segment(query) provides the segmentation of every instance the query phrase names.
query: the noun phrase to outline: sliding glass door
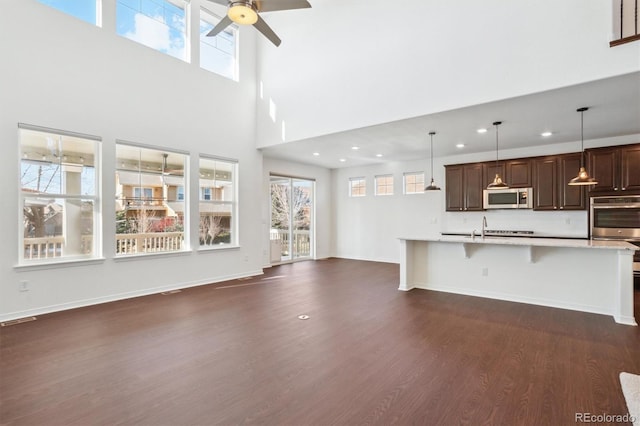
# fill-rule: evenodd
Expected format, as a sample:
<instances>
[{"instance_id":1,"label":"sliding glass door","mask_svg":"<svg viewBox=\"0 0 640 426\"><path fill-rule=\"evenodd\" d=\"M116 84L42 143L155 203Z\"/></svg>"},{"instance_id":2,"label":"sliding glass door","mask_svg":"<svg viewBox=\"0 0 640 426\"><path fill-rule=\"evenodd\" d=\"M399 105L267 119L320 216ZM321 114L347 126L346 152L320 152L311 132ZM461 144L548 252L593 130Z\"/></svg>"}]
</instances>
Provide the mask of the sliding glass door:
<instances>
[{"instance_id":1,"label":"sliding glass door","mask_svg":"<svg viewBox=\"0 0 640 426\"><path fill-rule=\"evenodd\" d=\"M272 175L270 179L271 207L271 227L270 231L271 249L271 262L276 263L313 257L313 205L314 181L304 179Z\"/></svg>"}]
</instances>

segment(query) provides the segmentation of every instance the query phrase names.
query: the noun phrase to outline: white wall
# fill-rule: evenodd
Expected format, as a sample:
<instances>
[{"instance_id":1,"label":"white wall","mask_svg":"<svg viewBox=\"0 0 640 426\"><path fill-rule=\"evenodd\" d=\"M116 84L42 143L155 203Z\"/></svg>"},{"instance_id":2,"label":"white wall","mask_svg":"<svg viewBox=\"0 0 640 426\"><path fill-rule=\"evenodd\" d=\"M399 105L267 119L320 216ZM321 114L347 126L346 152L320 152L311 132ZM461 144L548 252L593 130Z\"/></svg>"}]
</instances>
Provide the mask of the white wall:
<instances>
[{"instance_id":1,"label":"white wall","mask_svg":"<svg viewBox=\"0 0 640 426\"><path fill-rule=\"evenodd\" d=\"M372 166L337 169L332 170L332 201L334 212L334 233L332 250L333 256L374 261L399 262L400 246L398 237L413 238L438 236L442 232L470 232L475 229L480 233L483 215L487 217L488 229L532 230L537 234L554 236L586 238L588 234L587 211L565 211L561 212L505 210L477 212L445 212L445 165L495 160L495 153L489 152L482 154L462 154L455 156L434 158L434 180L443 190L419 194L403 195L402 178L404 172L425 171L427 184L430 179L430 166L428 158L407 162L390 163ZM579 142L501 151L501 159L517 158L575 152ZM375 175L394 174L394 196L374 196L374 181ZM640 134L614 138L585 141L585 148L634 143L640 142ZM348 182L350 177L366 177L367 197L348 197Z\"/></svg>"},{"instance_id":2,"label":"white wall","mask_svg":"<svg viewBox=\"0 0 640 426\"><path fill-rule=\"evenodd\" d=\"M284 40L278 49L259 39L258 78L264 81L265 97L277 105L278 115L275 123L265 114L258 114L258 146L267 146L283 142L280 123L286 123L286 142L539 92L637 71L639 66L640 44L636 42L610 49L609 42L612 38L612 2L599 0L542 0L538 1L462 0L456 2L413 0L392 3L387 0L310 0L313 8L269 14L269 22Z\"/></svg>"},{"instance_id":3,"label":"white wall","mask_svg":"<svg viewBox=\"0 0 640 426\"><path fill-rule=\"evenodd\" d=\"M3 204L0 214L4 243L0 245L0 318L6 319L179 287L200 284L262 272L261 234L261 212L253 207L262 197L262 157L255 147L255 35L241 29L240 83L234 82L115 35L115 0L105 0L104 28L98 28L31 0L17 2L3 2L0 17L0 54L2 65L0 84L0 140L3 146L0 161L0 194ZM120 260L114 260L115 234L114 164L116 139L187 151L192 155L192 171L197 167L197 154L204 153L239 159L240 195L240 249ZM94 135L102 137L103 166L104 262L47 267L17 268L21 211L18 201L19 179L17 126L19 122ZM19 292L17 283L22 280L29 281L29 292ZM198 203L193 199L190 204L193 213ZM197 8L201 1L192 0L192 7ZM197 59L197 46L192 46Z\"/></svg>"},{"instance_id":4,"label":"white wall","mask_svg":"<svg viewBox=\"0 0 640 426\"><path fill-rule=\"evenodd\" d=\"M288 177L295 177L315 180L314 219L315 231L315 259L331 257L332 216L331 199L331 173L329 169L264 157L263 165L264 199L263 218L263 264L267 267L270 263L269 254L269 238L270 216L269 178L270 174Z\"/></svg>"}]
</instances>

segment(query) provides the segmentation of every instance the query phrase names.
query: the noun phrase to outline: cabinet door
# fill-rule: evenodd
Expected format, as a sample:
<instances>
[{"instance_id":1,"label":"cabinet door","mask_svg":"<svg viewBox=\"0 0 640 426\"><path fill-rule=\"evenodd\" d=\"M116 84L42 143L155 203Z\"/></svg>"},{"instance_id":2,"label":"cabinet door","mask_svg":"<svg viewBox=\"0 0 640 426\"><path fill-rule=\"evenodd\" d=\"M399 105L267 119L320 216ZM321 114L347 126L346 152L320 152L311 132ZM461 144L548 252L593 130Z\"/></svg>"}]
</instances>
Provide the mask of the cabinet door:
<instances>
[{"instance_id":1,"label":"cabinet door","mask_svg":"<svg viewBox=\"0 0 640 426\"><path fill-rule=\"evenodd\" d=\"M534 210L557 210L557 190L558 186L557 175L557 157L543 157L541 158L536 158L532 161L533 169L533 184Z\"/></svg>"},{"instance_id":2,"label":"cabinet door","mask_svg":"<svg viewBox=\"0 0 640 426\"><path fill-rule=\"evenodd\" d=\"M483 189L493 182L495 177L496 173L499 173L504 182L506 181L505 170L505 163L500 163L496 164L495 162L488 162L483 164L483 178L482 185Z\"/></svg>"},{"instance_id":3,"label":"cabinet door","mask_svg":"<svg viewBox=\"0 0 640 426\"><path fill-rule=\"evenodd\" d=\"M463 174L464 190L464 197L465 201L464 206L464 211L479 211L483 210L483 167L481 163L471 164L465 165Z\"/></svg>"},{"instance_id":4,"label":"cabinet door","mask_svg":"<svg viewBox=\"0 0 640 426\"><path fill-rule=\"evenodd\" d=\"M586 209L586 193L585 186L569 186L568 182L577 175L581 164L581 153L575 153L558 156L558 195L559 197L558 208L562 210L582 210Z\"/></svg>"},{"instance_id":5,"label":"cabinet door","mask_svg":"<svg viewBox=\"0 0 640 426\"><path fill-rule=\"evenodd\" d=\"M620 148L621 170L621 175L620 188L624 191L640 191L640 145L633 145Z\"/></svg>"},{"instance_id":6,"label":"cabinet door","mask_svg":"<svg viewBox=\"0 0 640 426\"><path fill-rule=\"evenodd\" d=\"M462 211L464 207L463 188L463 165L457 165L455 166L446 166L445 171L445 185L446 207L446 211Z\"/></svg>"},{"instance_id":7,"label":"cabinet door","mask_svg":"<svg viewBox=\"0 0 640 426\"><path fill-rule=\"evenodd\" d=\"M617 177L618 173L618 156L619 152L618 148L605 148L601 149L596 149L588 151L588 166L587 170L590 176L596 179L598 184L591 187L589 191L590 194L606 192L611 192L618 191L619 185Z\"/></svg>"},{"instance_id":8,"label":"cabinet door","mask_svg":"<svg viewBox=\"0 0 640 426\"><path fill-rule=\"evenodd\" d=\"M529 159L523 159L521 160L512 160L506 162L506 182L510 187L517 188L532 187L531 162Z\"/></svg>"}]
</instances>

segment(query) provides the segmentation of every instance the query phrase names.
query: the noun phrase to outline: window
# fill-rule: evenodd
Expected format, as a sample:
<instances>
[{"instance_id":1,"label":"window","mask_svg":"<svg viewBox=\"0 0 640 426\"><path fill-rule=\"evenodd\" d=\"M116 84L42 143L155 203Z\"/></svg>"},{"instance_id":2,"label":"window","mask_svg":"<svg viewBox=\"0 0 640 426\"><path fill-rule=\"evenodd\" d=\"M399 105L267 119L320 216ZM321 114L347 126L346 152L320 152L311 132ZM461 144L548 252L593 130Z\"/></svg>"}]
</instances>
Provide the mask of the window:
<instances>
[{"instance_id":1,"label":"window","mask_svg":"<svg viewBox=\"0 0 640 426\"><path fill-rule=\"evenodd\" d=\"M352 197L358 197L366 195L366 183L365 178L361 177L356 178L349 178L349 195Z\"/></svg>"},{"instance_id":2,"label":"window","mask_svg":"<svg viewBox=\"0 0 640 426\"><path fill-rule=\"evenodd\" d=\"M424 172L410 172L408 173L404 173L403 177L404 179L404 194L413 194L424 193L424 189L425 185L424 180Z\"/></svg>"},{"instance_id":3,"label":"window","mask_svg":"<svg viewBox=\"0 0 640 426\"><path fill-rule=\"evenodd\" d=\"M162 252L180 251L185 249L185 165L188 159L186 154L164 150L136 146L118 142L116 146L116 256Z\"/></svg>"},{"instance_id":4,"label":"window","mask_svg":"<svg viewBox=\"0 0 640 426\"><path fill-rule=\"evenodd\" d=\"M393 175L382 175L375 177L375 195L393 195Z\"/></svg>"},{"instance_id":5,"label":"window","mask_svg":"<svg viewBox=\"0 0 640 426\"><path fill-rule=\"evenodd\" d=\"M199 185L201 197L199 204L199 243L201 248L211 248L231 246L237 246L238 242L237 231L238 227L237 214L237 161L206 156L201 156L199 160Z\"/></svg>"},{"instance_id":6,"label":"window","mask_svg":"<svg viewBox=\"0 0 640 426\"><path fill-rule=\"evenodd\" d=\"M38 0L39 2L82 20L97 26L101 26L101 0L75 0L71 1L67 0Z\"/></svg>"},{"instance_id":7,"label":"window","mask_svg":"<svg viewBox=\"0 0 640 426\"><path fill-rule=\"evenodd\" d=\"M188 41L188 25L187 12L188 2L184 0L117 0L116 13L116 20L117 34L164 53L185 61L189 62Z\"/></svg>"},{"instance_id":8,"label":"window","mask_svg":"<svg viewBox=\"0 0 640 426\"><path fill-rule=\"evenodd\" d=\"M218 74L238 82L237 43L237 27L233 24L229 26L214 37L207 37L207 35L221 19L217 16L205 9L200 8L200 66L204 69Z\"/></svg>"},{"instance_id":9,"label":"window","mask_svg":"<svg viewBox=\"0 0 640 426\"><path fill-rule=\"evenodd\" d=\"M37 262L95 258L101 256L100 245L100 201L97 181L99 177L99 142L101 138L23 125L19 125L21 180L20 203L22 207L21 220L22 228L19 260L21 264L28 264Z\"/></svg>"}]
</instances>

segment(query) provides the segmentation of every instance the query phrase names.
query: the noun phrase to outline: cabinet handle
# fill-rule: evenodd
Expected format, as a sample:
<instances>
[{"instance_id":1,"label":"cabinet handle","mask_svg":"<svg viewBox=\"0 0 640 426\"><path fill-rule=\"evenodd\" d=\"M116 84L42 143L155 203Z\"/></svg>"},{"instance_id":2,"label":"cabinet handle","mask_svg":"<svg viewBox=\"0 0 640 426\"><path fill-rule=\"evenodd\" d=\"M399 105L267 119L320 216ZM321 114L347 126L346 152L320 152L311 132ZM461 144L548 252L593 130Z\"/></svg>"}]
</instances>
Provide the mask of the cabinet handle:
<instances>
[{"instance_id":1,"label":"cabinet handle","mask_svg":"<svg viewBox=\"0 0 640 426\"><path fill-rule=\"evenodd\" d=\"M560 209L564 209L563 205L562 207L561 205Z\"/></svg>"},{"instance_id":2,"label":"cabinet handle","mask_svg":"<svg viewBox=\"0 0 640 426\"><path fill-rule=\"evenodd\" d=\"M626 187L624 187L621 189L622 191L626 190Z\"/></svg>"},{"instance_id":3,"label":"cabinet handle","mask_svg":"<svg viewBox=\"0 0 640 426\"><path fill-rule=\"evenodd\" d=\"M554 206L553 208L554 210L557 209L557 206Z\"/></svg>"},{"instance_id":4,"label":"cabinet handle","mask_svg":"<svg viewBox=\"0 0 640 426\"><path fill-rule=\"evenodd\" d=\"M462 208L458 209L461 211L464 209Z\"/></svg>"},{"instance_id":5,"label":"cabinet handle","mask_svg":"<svg viewBox=\"0 0 640 426\"><path fill-rule=\"evenodd\" d=\"M619 189L616 187L614 187L614 191L617 191Z\"/></svg>"}]
</instances>

